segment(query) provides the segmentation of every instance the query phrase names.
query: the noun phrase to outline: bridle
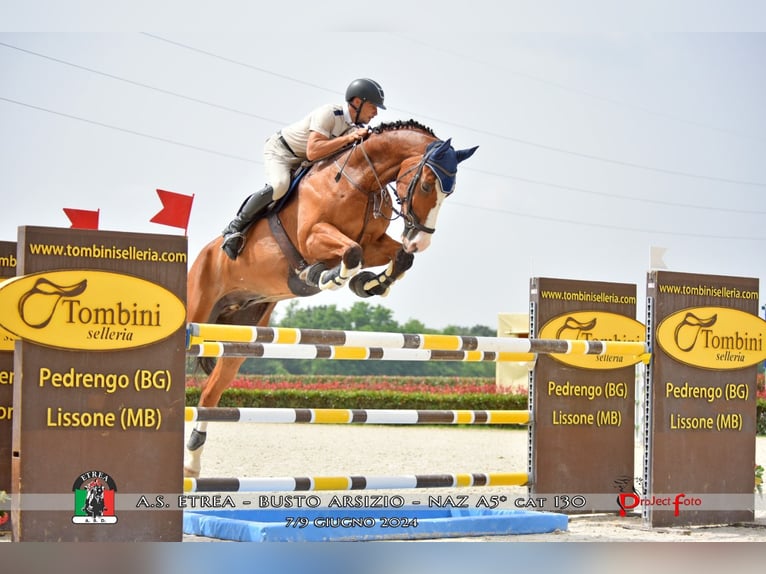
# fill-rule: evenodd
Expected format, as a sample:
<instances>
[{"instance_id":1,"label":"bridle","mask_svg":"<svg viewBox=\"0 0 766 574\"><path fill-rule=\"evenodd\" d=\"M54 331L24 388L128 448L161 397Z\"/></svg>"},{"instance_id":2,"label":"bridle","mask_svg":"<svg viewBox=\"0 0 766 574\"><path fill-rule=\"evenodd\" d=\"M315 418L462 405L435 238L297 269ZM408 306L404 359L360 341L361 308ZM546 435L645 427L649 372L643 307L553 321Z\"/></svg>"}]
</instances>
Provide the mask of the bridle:
<instances>
[{"instance_id":1,"label":"bridle","mask_svg":"<svg viewBox=\"0 0 766 574\"><path fill-rule=\"evenodd\" d=\"M451 173L436 161L433 156L443 142L437 140L429 144L426 149L426 153L422 157L417 166L409 169L398 176L395 182L397 185L404 177L414 170L415 174L411 179L408 185L404 200L400 200L399 195L395 193L398 202L401 207L402 211L394 211L405 220L405 228L408 232L413 229L426 233L431 234L435 233L435 228L431 228L424 225L419 221L416 214L412 209L412 204L414 193L421 178L424 168L427 167L433 171L437 178L444 194L448 196L454 191L454 186L448 190L445 190L442 185L443 180L440 174L447 177L455 178L456 172Z\"/></svg>"},{"instance_id":2,"label":"bridle","mask_svg":"<svg viewBox=\"0 0 766 574\"><path fill-rule=\"evenodd\" d=\"M349 151L349 157L358 145L375 179L378 189L374 192L366 192L341 169L338 175L342 174L357 189L365 193L377 193L373 215L376 219L385 217L381 210L381 206L386 200L390 201L389 186L393 186L393 194L396 199L399 209L391 205L392 211L397 215L388 220L393 221L400 217L404 220L405 234L410 234L415 230L429 234L435 233L435 228L428 227L421 222L412 208L412 204L415 192L423 174L423 170L427 167L433 171L441 183L443 178L454 178L456 172L449 172L433 158L435 152L443 142L438 140L430 143L418 164L398 174L396 180L387 185L382 183L374 166L364 147L364 142L354 144ZM396 190L400 182L413 171L415 172L409 182L403 200L399 195ZM454 192L454 186L449 191L441 190L446 196Z\"/></svg>"}]
</instances>

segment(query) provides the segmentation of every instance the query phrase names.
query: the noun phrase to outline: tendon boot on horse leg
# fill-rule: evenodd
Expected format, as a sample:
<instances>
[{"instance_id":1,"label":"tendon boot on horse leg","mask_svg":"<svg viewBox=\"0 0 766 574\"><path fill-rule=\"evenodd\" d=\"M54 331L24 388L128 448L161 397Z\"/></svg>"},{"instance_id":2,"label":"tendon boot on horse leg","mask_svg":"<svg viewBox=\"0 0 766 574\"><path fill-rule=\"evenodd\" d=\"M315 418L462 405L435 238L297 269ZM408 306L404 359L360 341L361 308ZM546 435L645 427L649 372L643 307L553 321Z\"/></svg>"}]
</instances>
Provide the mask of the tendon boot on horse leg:
<instances>
[{"instance_id":1,"label":"tendon boot on horse leg","mask_svg":"<svg viewBox=\"0 0 766 574\"><path fill-rule=\"evenodd\" d=\"M220 357L215 361L215 365L210 371L209 364L201 363L204 371L210 373L208 378L203 387L198 404L199 407L214 407L218 405L221 395L234 379L246 357ZM192 431L186 446L183 471L185 477L199 478L201 468L201 459L207 436L207 422L198 421Z\"/></svg>"},{"instance_id":2,"label":"tendon boot on horse leg","mask_svg":"<svg viewBox=\"0 0 766 574\"><path fill-rule=\"evenodd\" d=\"M349 283L349 287L358 297L382 296L386 296L394 282L402 278L407 270L410 269L414 261L414 254L399 250L396 256L382 273L378 274L368 271L364 271L354 276Z\"/></svg>"},{"instance_id":3,"label":"tendon boot on horse leg","mask_svg":"<svg viewBox=\"0 0 766 574\"><path fill-rule=\"evenodd\" d=\"M344 285L359 272L362 267L362 256L363 252L360 246L354 245L345 252L340 263L329 269L325 263L319 262L310 266L303 271L300 276L309 286L316 287L322 290L336 290Z\"/></svg>"},{"instance_id":4,"label":"tendon boot on horse leg","mask_svg":"<svg viewBox=\"0 0 766 574\"><path fill-rule=\"evenodd\" d=\"M273 201L273 188L267 184L264 188L249 196L243 203L235 217L222 232L224 239L222 245L222 249L230 259L235 260L244 247L245 241L245 230Z\"/></svg>"},{"instance_id":5,"label":"tendon boot on horse leg","mask_svg":"<svg viewBox=\"0 0 766 574\"><path fill-rule=\"evenodd\" d=\"M192 432L186 445L186 458L184 462L184 476L195 478L199 477L201 466L201 457L207 436L207 422L198 422Z\"/></svg>"},{"instance_id":6,"label":"tendon boot on horse leg","mask_svg":"<svg viewBox=\"0 0 766 574\"><path fill-rule=\"evenodd\" d=\"M354 276L359 272L362 266L362 249L357 245L345 252L340 264L321 273L318 284L319 288L323 290L335 290L344 285Z\"/></svg>"}]
</instances>

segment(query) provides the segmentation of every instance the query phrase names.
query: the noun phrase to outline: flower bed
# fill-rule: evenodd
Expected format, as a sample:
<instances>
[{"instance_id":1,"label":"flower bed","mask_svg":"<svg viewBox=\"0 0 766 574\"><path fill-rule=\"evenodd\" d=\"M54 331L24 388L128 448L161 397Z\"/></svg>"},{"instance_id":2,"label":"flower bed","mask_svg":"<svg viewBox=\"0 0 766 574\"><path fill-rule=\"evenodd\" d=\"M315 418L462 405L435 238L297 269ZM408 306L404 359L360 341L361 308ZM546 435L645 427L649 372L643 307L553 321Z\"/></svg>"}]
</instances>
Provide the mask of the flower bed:
<instances>
[{"instance_id":1,"label":"flower bed","mask_svg":"<svg viewBox=\"0 0 766 574\"><path fill-rule=\"evenodd\" d=\"M379 392L450 394L497 394L495 379L489 378L435 377L393 377L315 376L256 375L240 377L234 380L230 388L260 391L278 391L290 389L308 391L348 391L359 390ZM187 388L198 388L205 379L189 377L187 381ZM526 387L512 390L506 394L527 394Z\"/></svg>"}]
</instances>

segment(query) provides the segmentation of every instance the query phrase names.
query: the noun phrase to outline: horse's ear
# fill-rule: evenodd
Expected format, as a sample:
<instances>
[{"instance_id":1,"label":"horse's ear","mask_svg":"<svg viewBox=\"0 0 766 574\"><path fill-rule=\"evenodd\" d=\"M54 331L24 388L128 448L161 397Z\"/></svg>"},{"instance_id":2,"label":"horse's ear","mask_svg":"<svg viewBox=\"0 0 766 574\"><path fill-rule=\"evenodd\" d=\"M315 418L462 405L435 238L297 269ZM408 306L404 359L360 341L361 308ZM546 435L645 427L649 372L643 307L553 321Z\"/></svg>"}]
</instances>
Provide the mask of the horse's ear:
<instances>
[{"instance_id":1,"label":"horse's ear","mask_svg":"<svg viewBox=\"0 0 766 574\"><path fill-rule=\"evenodd\" d=\"M445 141L440 141L434 142L434 149L432 153L432 157L438 158L445 154L451 147L451 138Z\"/></svg>"},{"instance_id":2,"label":"horse's ear","mask_svg":"<svg viewBox=\"0 0 766 574\"><path fill-rule=\"evenodd\" d=\"M456 151L456 155L458 163L459 163L471 157L475 152L479 146L475 146L475 147L467 149L459 150Z\"/></svg>"}]
</instances>

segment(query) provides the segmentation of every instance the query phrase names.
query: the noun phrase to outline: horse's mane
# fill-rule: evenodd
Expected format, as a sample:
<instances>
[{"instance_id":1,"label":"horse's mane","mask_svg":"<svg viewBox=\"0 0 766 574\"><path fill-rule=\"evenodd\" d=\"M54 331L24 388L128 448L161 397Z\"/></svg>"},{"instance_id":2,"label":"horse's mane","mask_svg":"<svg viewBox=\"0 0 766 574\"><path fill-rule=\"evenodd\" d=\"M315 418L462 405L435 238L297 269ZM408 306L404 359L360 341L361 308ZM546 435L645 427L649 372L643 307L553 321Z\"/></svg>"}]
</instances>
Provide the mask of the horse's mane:
<instances>
[{"instance_id":1,"label":"horse's mane","mask_svg":"<svg viewBox=\"0 0 766 574\"><path fill-rule=\"evenodd\" d=\"M394 122L384 123L372 128L372 132L378 134L387 131L406 129L415 129L423 131L434 137L438 137L434 133L432 129L412 119L404 121L398 120Z\"/></svg>"},{"instance_id":2,"label":"horse's mane","mask_svg":"<svg viewBox=\"0 0 766 574\"><path fill-rule=\"evenodd\" d=\"M418 130L438 139L432 129L412 119L404 121L400 120L392 122L382 123L377 126L371 127L372 134L380 134L386 132L400 130ZM327 163L353 146L349 145L333 153L328 156L315 160L312 165L321 165L323 168ZM204 362L203 358L197 362Z\"/></svg>"}]
</instances>

